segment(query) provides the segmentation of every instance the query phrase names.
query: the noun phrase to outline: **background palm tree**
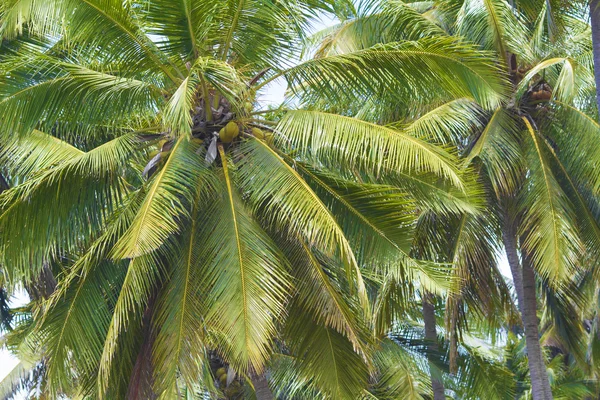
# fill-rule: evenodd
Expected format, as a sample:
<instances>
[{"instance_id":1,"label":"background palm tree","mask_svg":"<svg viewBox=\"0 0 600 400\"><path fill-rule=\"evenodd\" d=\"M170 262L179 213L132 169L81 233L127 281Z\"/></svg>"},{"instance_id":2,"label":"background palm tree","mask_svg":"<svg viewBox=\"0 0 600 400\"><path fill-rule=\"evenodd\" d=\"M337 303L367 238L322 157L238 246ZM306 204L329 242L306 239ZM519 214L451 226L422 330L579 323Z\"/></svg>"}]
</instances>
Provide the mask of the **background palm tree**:
<instances>
[{"instance_id":1,"label":"background palm tree","mask_svg":"<svg viewBox=\"0 0 600 400\"><path fill-rule=\"evenodd\" d=\"M597 130L587 116L593 85L589 27L577 12L562 15L559 21L553 11L554 2L445 1L426 4L416 2L366 10L364 18L343 23L335 33L327 36L317 53L354 51L367 43L385 42L404 35L418 37L444 34L444 29L480 46L482 50L495 52L513 84L514 92L509 102L491 113L483 112L476 106L449 104L437 108L437 133L462 132L463 136L441 137L443 141L449 141L465 155L468 163L478 158L484 162L477 167L494 204L490 211L498 214L497 222L502 224L502 233L524 322L534 398L552 398L538 329L535 269L545 289L555 297L568 298L571 307L581 306L570 286L596 267L587 257L597 241L597 218L593 192L594 178L584 164L566 159L578 151L582 143L595 137ZM407 117L390 102L377 102L378 110L368 115L398 126L405 125L422 112L412 110ZM556 327L566 322L569 312L557 312L556 305L547 299L546 304ZM580 320L572 319L567 323L576 342L585 337ZM577 142L564 140L575 132L579 134ZM493 219L487 218L485 222L493 233ZM581 352L580 343L570 343ZM424 237L437 237L434 233ZM362 104L355 104L360 111Z\"/></svg>"}]
</instances>

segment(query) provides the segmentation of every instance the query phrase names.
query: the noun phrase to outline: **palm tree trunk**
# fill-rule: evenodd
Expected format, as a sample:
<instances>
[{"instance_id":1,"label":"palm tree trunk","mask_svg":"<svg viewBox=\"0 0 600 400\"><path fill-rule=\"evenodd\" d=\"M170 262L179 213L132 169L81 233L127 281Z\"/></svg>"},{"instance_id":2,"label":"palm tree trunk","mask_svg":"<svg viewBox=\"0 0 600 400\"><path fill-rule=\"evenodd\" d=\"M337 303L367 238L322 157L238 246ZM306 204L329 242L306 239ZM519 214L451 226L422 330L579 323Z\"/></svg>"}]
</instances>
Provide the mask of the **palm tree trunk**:
<instances>
[{"instance_id":1,"label":"palm tree trunk","mask_svg":"<svg viewBox=\"0 0 600 400\"><path fill-rule=\"evenodd\" d=\"M600 113L600 0L590 0L590 20L592 31L593 53L594 65L594 69L596 88L597 106Z\"/></svg>"},{"instance_id":2,"label":"palm tree trunk","mask_svg":"<svg viewBox=\"0 0 600 400\"><path fill-rule=\"evenodd\" d=\"M251 380L254 387L256 398L258 400L273 400L274 398L273 394L268 385L268 382L264 373L256 375L251 373Z\"/></svg>"},{"instance_id":3,"label":"palm tree trunk","mask_svg":"<svg viewBox=\"0 0 600 400\"><path fill-rule=\"evenodd\" d=\"M517 250L516 233L516 229L514 225L514 222L507 212L503 212L502 224L503 222L502 231L502 237L512 277L513 283L517 296L517 303L519 311L522 313L522 308L524 300L522 274L519 257Z\"/></svg>"},{"instance_id":4,"label":"palm tree trunk","mask_svg":"<svg viewBox=\"0 0 600 400\"><path fill-rule=\"evenodd\" d=\"M539 337L539 330L537 316L536 282L534 272L528 257L524 254L522 275L523 281L523 292L524 298L522 310L522 317L525 333L526 343L532 387L532 391L534 400L552 400L553 398L540 342Z\"/></svg>"},{"instance_id":5,"label":"palm tree trunk","mask_svg":"<svg viewBox=\"0 0 600 400\"><path fill-rule=\"evenodd\" d=\"M436 352L438 351L435 312L432 302L432 296L428 291L423 291L422 306L423 318L425 330L425 337L428 343L428 348L430 352ZM443 383L438 377L436 373L434 373L433 368L430 367L430 372L432 387L434 395L434 400L445 400L445 391Z\"/></svg>"},{"instance_id":6,"label":"palm tree trunk","mask_svg":"<svg viewBox=\"0 0 600 400\"><path fill-rule=\"evenodd\" d=\"M502 235L505 249L517 295L518 304L525 332L526 345L528 356L528 361L532 386L533 400L552 400L552 394L539 339L539 332L537 316L537 305L535 279L535 275L527 257L523 257L523 268L522 270L517 247L516 230L513 219L504 211Z\"/></svg>"},{"instance_id":7,"label":"palm tree trunk","mask_svg":"<svg viewBox=\"0 0 600 400\"><path fill-rule=\"evenodd\" d=\"M154 298L152 298L143 315L143 341L140 349L130 377L127 395L127 400L154 400L158 398L152 389L153 382L152 349L155 337L152 332L151 325L151 319L153 310Z\"/></svg>"}]
</instances>

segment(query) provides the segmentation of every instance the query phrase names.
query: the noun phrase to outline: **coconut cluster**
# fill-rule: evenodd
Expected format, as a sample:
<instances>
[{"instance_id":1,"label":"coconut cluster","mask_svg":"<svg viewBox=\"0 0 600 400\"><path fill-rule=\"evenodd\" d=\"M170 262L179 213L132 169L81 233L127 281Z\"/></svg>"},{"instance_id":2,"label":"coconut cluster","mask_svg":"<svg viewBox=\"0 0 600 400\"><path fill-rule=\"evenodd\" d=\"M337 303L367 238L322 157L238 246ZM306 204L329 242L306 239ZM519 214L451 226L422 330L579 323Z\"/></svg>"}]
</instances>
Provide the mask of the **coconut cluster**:
<instances>
[{"instance_id":1,"label":"coconut cluster","mask_svg":"<svg viewBox=\"0 0 600 400\"><path fill-rule=\"evenodd\" d=\"M238 115L242 117L250 115L254 106L250 101L245 102L242 110L237 110L239 114L236 114L228 100L224 98L219 99L219 108L211 107L211 112L208 119L205 110L205 106L214 102L214 97L210 96L209 101L205 102L202 98L197 99L196 104L192 112L192 134L193 140L205 146L207 150L207 163L212 163L217 157L216 145L217 141L228 145L235 141L242 133L253 136L268 143L272 142L273 136L272 132L255 126L247 126L237 120ZM143 174L147 179L157 170L167 157L173 145L173 141L166 138L158 142L156 150L150 153L151 158L144 169Z\"/></svg>"}]
</instances>

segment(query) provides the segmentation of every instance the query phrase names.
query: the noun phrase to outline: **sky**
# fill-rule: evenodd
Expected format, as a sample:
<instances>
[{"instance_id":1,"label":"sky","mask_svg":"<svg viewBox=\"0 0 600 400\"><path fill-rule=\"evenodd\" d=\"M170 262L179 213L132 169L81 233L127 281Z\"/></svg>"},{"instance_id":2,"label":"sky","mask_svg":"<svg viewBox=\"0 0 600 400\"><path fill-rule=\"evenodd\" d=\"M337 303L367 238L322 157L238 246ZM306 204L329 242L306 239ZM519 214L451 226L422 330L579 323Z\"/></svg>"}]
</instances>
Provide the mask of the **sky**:
<instances>
[{"instance_id":1,"label":"sky","mask_svg":"<svg viewBox=\"0 0 600 400\"><path fill-rule=\"evenodd\" d=\"M265 106L270 105L279 105L283 101L286 88L285 80L281 79L275 81L266 87L265 93L260 98L260 102ZM9 353L5 348L0 348L0 380L4 379L13 368L18 364L18 360ZM503 251L498 255L499 259L500 272L510 281L511 273L505 253ZM28 303L28 297L24 291L20 291L12 298L10 303L12 307L18 307ZM325 16L313 24L313 31L316 32L334 24L335 20ZM21 398L15 400L25 400L25 395Z\"/></svg>"}]
</instances>

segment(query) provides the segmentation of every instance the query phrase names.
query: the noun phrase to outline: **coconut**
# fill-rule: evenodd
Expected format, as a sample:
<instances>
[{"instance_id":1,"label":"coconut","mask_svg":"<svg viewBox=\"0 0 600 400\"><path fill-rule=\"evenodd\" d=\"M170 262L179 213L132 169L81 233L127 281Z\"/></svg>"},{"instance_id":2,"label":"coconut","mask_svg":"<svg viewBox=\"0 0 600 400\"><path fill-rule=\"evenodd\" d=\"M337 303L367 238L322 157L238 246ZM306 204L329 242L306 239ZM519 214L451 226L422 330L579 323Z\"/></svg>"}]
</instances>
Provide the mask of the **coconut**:
<instances>
[{"instance_id":1,"label":"coconut","mask_svg":"<svg viewBox=\"0 0 600 400\"><path fill-rule=\"evenodd\" d=\"M265 141L270 144L273 142L273 137L274 139L273 132L269 131L266 131L264 135Z\"/></svg>"},{"instance_id":2,"label":"coconut","mask_svg":"<svg viewBox=\"0 0 600 400\"><path fill-rule=\"evenodd\" d=\"M265 134L264 133L261 129L254 127L251 130L252 135L259 139L263 139L265 138Z\"/></svg>"},{"instance_id":3,"label":"coconut","mask_svg":"<svg viewBox=\"0 0 600 400\"><path fill-rule=\"evenodd\" d=\"M227 374L222 374L219 379L221 386L226 387L227 385Z\"/></svg>"},{"instance_id":4,"label":"coconut","mask_svg":"<svg viewBox=\"0 0 600 400\"><path fill-rule=\"evenodd\" d=\"M239 129L238 125L234 122L230 121L225 127L220 130L219 135L221 142L225 143L229 143L235 138L239 135Z\"/></svg>"}]
</instances>

